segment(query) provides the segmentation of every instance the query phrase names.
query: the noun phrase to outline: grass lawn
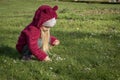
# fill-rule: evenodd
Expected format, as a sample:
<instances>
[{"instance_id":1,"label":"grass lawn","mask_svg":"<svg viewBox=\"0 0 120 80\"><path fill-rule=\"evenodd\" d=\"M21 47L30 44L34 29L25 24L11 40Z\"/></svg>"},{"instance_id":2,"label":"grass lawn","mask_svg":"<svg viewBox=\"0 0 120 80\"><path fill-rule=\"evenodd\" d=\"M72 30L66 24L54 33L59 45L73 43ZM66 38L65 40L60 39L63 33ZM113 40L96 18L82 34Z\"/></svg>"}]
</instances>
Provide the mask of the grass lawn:
<instances>
[{"instance_id":1,"label":"grass lawn","mask_svg":"<svg viewBox=\"0 0 120 80\"><path fill-rule=\"evenodd\" d=\"M96 3L92 4L85 3L63 2L48 0L0 0L0 80L120 80L120 5L118 4L100 4ZM51 51L52 55L51 57L53 61L51 62L41 62L37 60L25 61L19 60L19 55L15 48L16 43L19 35L20 35L21 30L31 22L34 15L35 10L42 4L47 4L51 6L57 5L59 6L58 15L59 15L56 26L55 27L51 29L51 34L55 36L59 39L60 39L61 43L59 46L54 47Z\"/></svg>"}]
</instances>

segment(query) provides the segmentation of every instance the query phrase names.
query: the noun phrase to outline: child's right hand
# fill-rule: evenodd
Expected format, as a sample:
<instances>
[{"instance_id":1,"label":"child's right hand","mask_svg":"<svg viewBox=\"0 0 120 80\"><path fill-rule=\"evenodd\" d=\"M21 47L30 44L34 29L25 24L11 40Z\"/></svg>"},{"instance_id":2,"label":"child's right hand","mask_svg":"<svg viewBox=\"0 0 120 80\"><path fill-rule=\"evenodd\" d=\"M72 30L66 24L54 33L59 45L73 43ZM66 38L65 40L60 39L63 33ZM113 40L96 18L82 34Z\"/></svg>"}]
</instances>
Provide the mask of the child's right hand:
<instances>
[{"instance_id":1,"label":"child's right hand","mask_svg":"<svg viewBox=\"0 0 120 80\"><path fill-rule=\"evenodd\" d=\"M48 55L47 57L44 57L46 58L42 61L52 61L49 57Z\"/></svg>"}]
</instances>

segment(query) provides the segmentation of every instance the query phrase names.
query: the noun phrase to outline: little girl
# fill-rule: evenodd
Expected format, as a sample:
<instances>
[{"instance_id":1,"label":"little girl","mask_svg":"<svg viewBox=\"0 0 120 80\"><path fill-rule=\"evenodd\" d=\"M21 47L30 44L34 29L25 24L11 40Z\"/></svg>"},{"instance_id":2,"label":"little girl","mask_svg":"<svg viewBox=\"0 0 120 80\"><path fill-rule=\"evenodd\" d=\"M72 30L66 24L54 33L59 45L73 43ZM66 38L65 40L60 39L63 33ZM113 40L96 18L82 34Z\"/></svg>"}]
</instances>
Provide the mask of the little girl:
<instances>
[{"instance_id":1,"label":"little girl","mask_svg":"<svg viewBox=\"0 0 120 80\"><path fill-rule=\"evenodd\" d=\"M58 39L53 36L50 35L50 28L54 26L56 22L57 14L56 12L58 8L58 6L54 6L53 8L47 5L43 5L39 7L36 11L32 22L22 31L20 36L19 37L18 41L16 45L16 49L17 49L20 54L21 52L21 58L25 60L27 60L31 59L31 56L34 55L38 60L43 61L51 61L51 59L50 59L48 54L50 47L50 45L55 46L53 45L57 45L61 42Z\"/></svg>"}]
</instances>

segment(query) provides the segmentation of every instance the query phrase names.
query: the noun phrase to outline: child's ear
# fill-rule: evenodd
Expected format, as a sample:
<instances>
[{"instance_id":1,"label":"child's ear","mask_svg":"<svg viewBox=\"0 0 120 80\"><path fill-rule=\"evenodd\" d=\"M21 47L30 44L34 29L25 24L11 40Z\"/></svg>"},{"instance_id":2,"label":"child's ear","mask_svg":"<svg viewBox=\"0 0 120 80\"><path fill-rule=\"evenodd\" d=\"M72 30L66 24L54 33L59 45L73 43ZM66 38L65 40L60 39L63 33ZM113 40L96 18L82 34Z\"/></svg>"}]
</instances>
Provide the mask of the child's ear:
<instances>
[{"instance_id":1,"label":"child's ear","mask_svg":"<svg viewBox=\"0 0 120 80\"><path fill-rule=\"evenodd\" d=\"M53 9L54 11L58 10L58 6L54 6Z\"/></svg>"}]
</instances>

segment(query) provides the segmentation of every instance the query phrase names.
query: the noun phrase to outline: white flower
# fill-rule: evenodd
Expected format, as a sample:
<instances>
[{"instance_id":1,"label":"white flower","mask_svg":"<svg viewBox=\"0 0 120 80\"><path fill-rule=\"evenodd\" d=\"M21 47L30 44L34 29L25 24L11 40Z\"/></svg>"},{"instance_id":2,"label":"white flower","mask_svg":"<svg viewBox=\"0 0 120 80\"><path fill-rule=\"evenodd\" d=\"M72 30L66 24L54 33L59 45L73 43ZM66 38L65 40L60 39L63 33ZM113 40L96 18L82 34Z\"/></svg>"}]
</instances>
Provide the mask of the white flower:
<instances>
[{"instance_id":1,"label":"white flower","mask_svg":"<svg viewBox=\"0 0 120 80\"><path fill-rule=\"evenodd\" d=\"M91 33L91 35L95 35L95 33Z\"/></svg>"},{"instance_id":2,"label":"white flower","mask_svg":"<svg viewBox=\"0 0 120 80\"><path fill-rule=\"evenodd\" d=\"M76 29L79 30L79 28Z\"/></svg>"},{"instance_id":3,"label":"white flower","mask_svg":"<svg viewBox=\"0 0 120 80\"><path fill-rule=\"evenodd\" d=\"M112 38L112 35L110 35L109 38Z\"/></svg>"},{"instance_id":4,"label":"white flower","mask_svg":"<svg viewBox=\"0 0 120 80\"><path fill-rule=\"evenodd\" d=\"M4 60L4 62L7 62L7 60Z\"/></svg>"},{"instance_id":5,"label":"white flower","mask_svg":"<svg viewBox=\"0 0 120 80\"><path fill-rule=\"evenodd\" d=\"M66 58L62 58L62 60L66 60Z\"/></svg>"},{"instance_id":6,"label":"white flower","mask_svg":"<svg viewBox=\"0 0 120 80\"><path fill-rule=\"evenodd\" d=\"M14 63L18 63L14 60L13 61Z\"/></svg>"},{"instance_id":7,"label":"white flower","mask_svg":"<svg viewBox=\"0 0 120 80\"><path fill-rule=\"evenodd\" d=\"M120 44L118 44L118 47L120 47Z\"/></svg>"},{"instance_id":8,"label":"white flower","mask_svg":"<svg viewBox=\"0 0 120 80\"><path fill-rule=\"evenodd\" d=\"M59 55L56 59L57 60L63 60L63 57L62 59Z\"/></svg>"},{"instance_id":9,"label":"white flower","mask_svg":"<svg viewBox=\"0 0 120 80\"><path fill-rule=\"evenodd\" d=\"M92 69L88 67L86 68L85 69L85 70L90 71Z\"/></svg>"},{"instance_id":10,"label":"white flower","mask_svg":"<svg viewBox=\"0 0 120 80\"><path fill-rule=\"evenodd\" d=\"M52 66L51 68L50 66L50 70L53 70Z\"/></svg>"},{"instance_id":11,"label":"white flower","mask_svg":"<svg viewBox=\"0 0 120 80\"><path fill-rule=\"evenodd\" d=\"M54 54L53 57L54 58L58 61L62 60L60 61L65 60L67 59L61 57L58 55Z\"/></svg>"}]
</instances>

